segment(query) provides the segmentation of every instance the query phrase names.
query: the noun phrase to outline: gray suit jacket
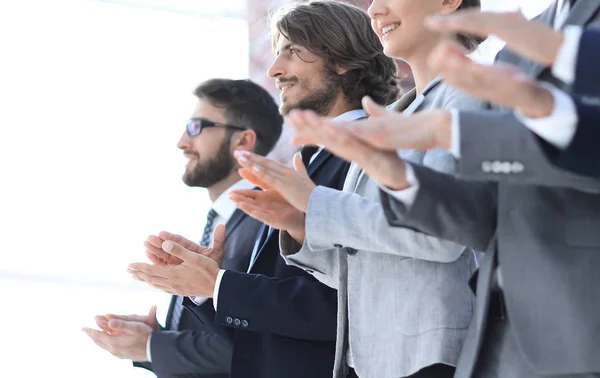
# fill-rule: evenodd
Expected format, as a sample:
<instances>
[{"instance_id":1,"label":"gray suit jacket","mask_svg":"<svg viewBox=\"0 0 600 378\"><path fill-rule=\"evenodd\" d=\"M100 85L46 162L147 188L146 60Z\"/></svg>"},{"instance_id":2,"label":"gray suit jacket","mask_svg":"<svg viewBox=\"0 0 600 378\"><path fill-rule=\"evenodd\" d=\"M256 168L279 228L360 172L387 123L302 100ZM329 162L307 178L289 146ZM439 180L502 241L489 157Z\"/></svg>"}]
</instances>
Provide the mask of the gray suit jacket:
<instances>
[{"instance_id":1,"label":"gray suit jacket","mask_svg":"<svg viewBox=\"0 0 600 378\"><path fill-rule=\"evenodd\" d=\"M215 314L212 299L208 299L201 306L204 318L200 318L186 308L183 309L178 330L163 329L152 332L151 340L152 363L134 363L134 366L142 367L152 371L160 378L168 378L182 376L204 378L226 378L229 374L232 355L232 343L225 329L222 334L218 334L206 326L206 322L214 323ZM246 272L249 264L251 252L259 229L262 224L237 209L226 224L225 254L222 265L224 269ZM171 321L173 300L166 319L167 328ZM196 306L186 297L187 306Z\"/></svg>"},{"instance_id":2,"label":"gray suit jacket","mask_svg":"<svg viewBox=\"0 0 600 378\"><path fill-rule=\"evenodd\" d=\"M538 374L573 374L600 371L600 232L600 181L559 170L547 161L538 138L516 120L512 112L497 110L482 112L460 112L461 154L459 173L462 178L491 181L487 182L472 182L439 173L425 167L414 167L420 188L415 202L408 208L382 192L382 202L391 225L410 227L481 250L490 252L479 273L476 314L469 335L469 347L463 350L456 377L472 377L485 328L490 291L494 280L494 263L497 258L502 271L502 281L507 310L516 341L523 356ZM600 0L578 0L566 23L585 25L600 23ZM512 62L541 80L562 86L546 68L524 61L507 51L499 53L499 60ZM554 14L552 6L540 16L540 20L551 24ZM489 162L507 163L507 167L519 168L490 170Z\"/></svg>"},{"instance_id":3,"label":"gray suit jacket","mask_svg":"<svg viewBox=\"0 0 600 378\"><path fill-rule=\"evenodd\" d=\"M405 228L395 229L389 227L379 200L379 186L356 166L352 164L342 192L318 186L311 195L306 218L306 236L304 245L299 246L285 232L281 233L280 246L287 263L301 267L329 286L338 289L338 325L334 377L343 377L347 374L346 356L349 340L354 367L360 377L395 378L410 375L425 367L435 363L456 364L473 312L474 298L466 282L476 267L473 252L461 245L446 241ZM412 106L410 111L440 107L473 108L483 106L481 102L438 81L433 87L426 91L421 103ZM445 150L437 149L425 152L407 151L402 152L405 159L445 172L454 171L456 162ZM391 107L401 111L416 97L412 91Z\"/></svg>"}]
</instances>

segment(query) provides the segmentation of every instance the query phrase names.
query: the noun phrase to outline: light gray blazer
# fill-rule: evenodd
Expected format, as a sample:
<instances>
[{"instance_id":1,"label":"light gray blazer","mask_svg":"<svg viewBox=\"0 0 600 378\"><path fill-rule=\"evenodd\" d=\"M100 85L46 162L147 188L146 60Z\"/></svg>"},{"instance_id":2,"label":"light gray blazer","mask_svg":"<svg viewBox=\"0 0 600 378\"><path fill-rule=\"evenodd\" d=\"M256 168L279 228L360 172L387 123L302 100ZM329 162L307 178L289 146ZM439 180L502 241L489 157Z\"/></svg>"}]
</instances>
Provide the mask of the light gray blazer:
<instances>
[{"instance_id":1,"label":"light gray blazer","mask_svg":"<svg viewBox=\"0 0 600 378\"><path fill-rule=\"evenodd\" d=\"M518 346L518 351L536 373L549 376L600 373L600 180L582 176L557 168L548 161L539 138L520 123L511 111L460 111L461 160L458 169L459 179L421 167L414 167L420 186L415 202L408 208L385 194L382 201L390 223L400 227L409 227L487 252L487 258L482 263L477 284L477 309L455 377L478 378L475 369L483 342L488 348L496 346L500 340L485 339L490 294L494 287L495 276L493 262L497 259L502 272L502 287L512 334ZM512 64L538 80L552 84L564 90L570 89L553 77L550 69L522 59L505 49L498 56L499 61ZM567 19L566 24L600 28L600 0L581 0L576 2ZM552 26L557 3L553 3L537 20ZM489 161L509 166L519 166L517 170L489 170ZM507 377L518 376L511 373L509 363L505 371Z\"/></svg>"},{"instance_id":2,"label":"light gray blazer","mask_svg":"<svg viewBox=\"0 0 600 378\"><path fill-rule=\"evenodd\" d=\"M287 263L302 268L330 287L338 289L338 322L336 355L333 377L338 378L347 375L346 353L350 342L354 367L359 376L365 378L397 378L412 374L424 367L437 363L456 364L473 312L474 298L467 284L468 279L475 269L474 253L461 245L446 241L406 228L390 228L381 205L378 185L356 166L352 164L342 192L318 186L311 196L306 216L306 237L301 247L282 231L280 238L281 251ZM438 81L424 92L421 104L414 104L409 111L437 108L479 108L481 102ZM444 150L436 149L427 152L407 151L401 152L404 159L445 172L455 171L455 160ZM401 112L415 99L415 93L411 92L390 107Z\"/></svg>"}]
</instances>

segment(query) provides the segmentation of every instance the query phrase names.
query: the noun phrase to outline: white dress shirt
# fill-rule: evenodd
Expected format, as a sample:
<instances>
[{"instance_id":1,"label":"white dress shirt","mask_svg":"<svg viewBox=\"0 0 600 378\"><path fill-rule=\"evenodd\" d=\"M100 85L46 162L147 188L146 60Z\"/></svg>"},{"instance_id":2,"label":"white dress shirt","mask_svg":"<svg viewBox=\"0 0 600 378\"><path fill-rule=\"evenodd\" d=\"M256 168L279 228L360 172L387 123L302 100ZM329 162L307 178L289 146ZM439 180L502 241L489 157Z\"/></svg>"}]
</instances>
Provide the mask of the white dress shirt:
<instances>
[{"instance_id":1,"label":"white dress shirt","mask_svg":"<svg viewBox=\"0 0 600 378\"><path fill-rule=\"evenodd\" d=\"M236 204L229 197L229 192L238 189L251 189L256 186L246 180L242 179L231 186L216 199L213 203L212 208L217 214L213 222L214 227L220 224L226 224L229 220L237 208ZM152 334L150 334L146 345L146 350L147 360L151 363L151 338ZM202 297L189 297L197 306L201 304L208 298ZM212 244L212 233L210 236L210 241Z\"/></svg>"}]
</instances>

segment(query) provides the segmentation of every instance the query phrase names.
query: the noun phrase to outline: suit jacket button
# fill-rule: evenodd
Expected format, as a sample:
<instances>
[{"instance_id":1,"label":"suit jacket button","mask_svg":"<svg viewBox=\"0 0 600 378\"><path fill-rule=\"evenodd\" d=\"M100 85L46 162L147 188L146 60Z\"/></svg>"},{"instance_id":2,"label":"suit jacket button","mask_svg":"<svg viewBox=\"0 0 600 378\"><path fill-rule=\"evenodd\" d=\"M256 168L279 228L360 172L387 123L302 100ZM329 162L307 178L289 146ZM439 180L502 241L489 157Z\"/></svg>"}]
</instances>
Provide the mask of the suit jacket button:
<instances>
[{"instance_id":1,"label":"suit jacket button","mask_svg":"<svg viewBox=\"0 0 600 378\"><path fill-rule=\"evenodd\" d=\"M343 248L343 246L339 244L334 244L334 247L337 248Z\"/></svg>"},{"instance_id":2,"label":"suit jacket button","mask_svg":"<svg viewBox=\"0 0 600 378\"><path fill-rule=\"evenodd\" d=\"M233 322L233 318L229 316L227 317L226 318L226 323L228 324L232 324Z\"/></svg>"},{"instance_id":3,"label":"suit jacket button","mask_svg":"<svg viewBox=\"0 0 600 378\"><path fill-rule=\"evenodd\" d=\"M348 247L347 249L346 247L347 254L350 255L356 255L358 251L356 249Z\"/></svg>"},{"instance_id":4,"label":"suit jacket button","mask_svg":"<svg viewBox=\"0 0 600 378\"><path fill-rule=\"evenodd\" d=\"M249 324L247 320L243 319L245 320L242 320L241 324L243 328L247 328Z\"/></svg>"},{"instance_id":5,"label":"suit jacket button","mask_svg":"<svg viewBox=\"0 0 600 378\"><path fill-rule=\"evenodd\" d=\"M235 320L234 318L234 325L236 326L240 326L241 322L240 319L236 318Z\"/></svg>"}]
</instances>

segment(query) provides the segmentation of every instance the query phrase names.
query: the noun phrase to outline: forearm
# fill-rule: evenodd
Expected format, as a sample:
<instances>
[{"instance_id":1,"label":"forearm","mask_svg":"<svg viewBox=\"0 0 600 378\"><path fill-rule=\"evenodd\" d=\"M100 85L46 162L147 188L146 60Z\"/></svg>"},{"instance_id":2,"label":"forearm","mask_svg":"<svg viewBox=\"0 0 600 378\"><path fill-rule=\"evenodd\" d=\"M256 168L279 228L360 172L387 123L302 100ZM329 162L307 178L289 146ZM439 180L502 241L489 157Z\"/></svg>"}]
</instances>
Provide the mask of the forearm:
<instances>
[{"instance_id":1,"label":"forearm","mask_svg":"<svg viewBox=\"0 0 600 378\"><path fill-rule=\"evenodd\" d=\"M389 254L438 262L451 262L456 260L464 250L464 246L407 228L395 228L390 227L385 216L380 202L354 193L336 191L326 188L319 188L311 198L306 225L307 231L307 239L309 246L313 243L320 245L330 243L332 247L336 244L364 251ZM370 189L376 192L378 188L374 182L369 182Z\"/></svg>"},{"instance_id":2,"label":"forearm","mask_svg":"<svg viewBox=\"0 0 600 378\"><path fill-rule=\"evenodd\" d=\"M570 173L555 167L547 158L544 150L546 142L524 126L512 112L504 111L497 112L460 112L460 149L461 159L459 165L459 175L467 179L501 181L514 184L521 184L563 187L595 192L600 191L600 181Z\"/></svg>"},{"instance_id":3,"label":"forearm","mask_svg":"<svg viewBox=\"0 0 600 378\"><path fill-rule=\"evenodd\" d=\"M486 251L496 231L497 201L497 184L488 182L478 182L468 181L421 166L412 166L419 182L419 190L413 204L406 204L398 200L387 193L381 192L382 205L389 224L395 227L407 227L480 251Z\"/></svg>"}]
</instances>

